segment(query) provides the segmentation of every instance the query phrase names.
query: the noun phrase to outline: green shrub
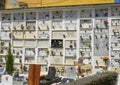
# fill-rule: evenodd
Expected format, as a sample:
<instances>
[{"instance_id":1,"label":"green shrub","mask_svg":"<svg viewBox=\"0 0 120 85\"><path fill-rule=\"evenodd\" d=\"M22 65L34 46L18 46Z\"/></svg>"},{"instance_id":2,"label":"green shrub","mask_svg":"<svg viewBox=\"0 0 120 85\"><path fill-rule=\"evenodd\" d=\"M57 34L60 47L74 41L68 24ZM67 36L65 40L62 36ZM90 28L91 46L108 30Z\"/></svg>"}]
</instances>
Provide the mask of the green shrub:
<instances>
[{"instance_id":1,"label":"green shrub","mask_svg":"<svg viewBox=\"0 0 120 85\"><path fill-rule=\"evenodd\" d=\"M11 52L11 44L9 44L9 46L7 54L5 57L6 63L6 72L10 75L12 75L14 70L14 58Z\"/></svg>"},{"instance_id":2,"label":"green shrub","mask_svg":"<svg viewBox=\"0 0 120 85\"><path fill-rule=\"evenodd\" d=\"M112 72L103 72L105 73L100 73L87 77L80 79L77 80L72 82L67 83L64 85L116 85L118 76L118 73Z\"/></svg>"}]
</instances>

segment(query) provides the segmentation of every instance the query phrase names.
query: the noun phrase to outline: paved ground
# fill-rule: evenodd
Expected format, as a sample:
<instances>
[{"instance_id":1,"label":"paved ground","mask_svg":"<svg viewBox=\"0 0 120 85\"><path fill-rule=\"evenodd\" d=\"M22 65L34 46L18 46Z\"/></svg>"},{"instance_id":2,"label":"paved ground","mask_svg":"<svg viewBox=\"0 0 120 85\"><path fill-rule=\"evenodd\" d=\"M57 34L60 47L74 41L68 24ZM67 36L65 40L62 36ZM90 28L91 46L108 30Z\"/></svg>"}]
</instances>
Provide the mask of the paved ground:
<instances>
[{"instance_id":1,"label":"paved ground","mask_svg":"<svg viewBox=\"0 0 120 85\"><path fill-rule=\"evenodd\" d=\"M14 82L13 85L23 85L23 82ZM1 82L0 85L2 85Z\"/></svg>"},{"instance_id":2,"label":"paved ground","mask_svg":"<svg viewBox=\"0 0 120 85\"><path fill-rule=\"evenodd\" d=\"M23 85L23 82L14 82L14 84L12 85Z\"/></svg>"}]
</instances>

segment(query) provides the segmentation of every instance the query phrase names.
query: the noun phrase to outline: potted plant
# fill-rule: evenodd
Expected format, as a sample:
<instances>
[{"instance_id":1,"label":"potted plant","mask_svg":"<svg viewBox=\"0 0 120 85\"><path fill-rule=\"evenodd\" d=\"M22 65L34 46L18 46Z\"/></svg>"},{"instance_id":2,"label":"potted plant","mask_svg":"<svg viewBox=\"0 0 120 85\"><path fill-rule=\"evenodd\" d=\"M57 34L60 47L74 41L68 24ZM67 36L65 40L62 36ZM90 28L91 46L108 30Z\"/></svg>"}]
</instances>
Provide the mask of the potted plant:
<instances>
[{"instance_id":1,"label":"potted plant","mask_svg":"<svg viewBox=\"0 0 120 85\"><path fill-rule=\"evenodd\" d=\"M4 75L2 75L2 79L1 84L4 85L5 84L6 85L13 85L13 79L14 65L14 60L13 56L11 52L11 44L9 44L9 49L8 47L7 53L5 57L6 65L5 70L6 68L6 74ZM10 84L8 84L8 83L9 83Z\"/></svg>"}]
</instances>

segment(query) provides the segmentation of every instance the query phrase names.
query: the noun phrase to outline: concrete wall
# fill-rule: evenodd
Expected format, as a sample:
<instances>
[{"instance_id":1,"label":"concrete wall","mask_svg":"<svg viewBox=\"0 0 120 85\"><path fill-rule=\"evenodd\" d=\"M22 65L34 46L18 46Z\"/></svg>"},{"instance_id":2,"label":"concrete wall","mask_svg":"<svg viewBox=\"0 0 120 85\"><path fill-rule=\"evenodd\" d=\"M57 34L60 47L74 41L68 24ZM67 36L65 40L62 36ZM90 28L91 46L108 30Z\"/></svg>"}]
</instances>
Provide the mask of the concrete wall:
<instances>
[{"instance_id":1,"label":"concrete wall","mask_svg":"<svg viewBox=\"0 0 120 85\"><path fill-rule=\"evenodd\" d=\"M19 2L23 2L27 4L29 8L32 7L41 7L56 6L61 6L74 5L78 5L93 4L100 4L111 3L115 3L113 2L117 3L120 1L118 0L6 0L6 9L17 8L19 8Z\"/></svg>"}]
</instances>

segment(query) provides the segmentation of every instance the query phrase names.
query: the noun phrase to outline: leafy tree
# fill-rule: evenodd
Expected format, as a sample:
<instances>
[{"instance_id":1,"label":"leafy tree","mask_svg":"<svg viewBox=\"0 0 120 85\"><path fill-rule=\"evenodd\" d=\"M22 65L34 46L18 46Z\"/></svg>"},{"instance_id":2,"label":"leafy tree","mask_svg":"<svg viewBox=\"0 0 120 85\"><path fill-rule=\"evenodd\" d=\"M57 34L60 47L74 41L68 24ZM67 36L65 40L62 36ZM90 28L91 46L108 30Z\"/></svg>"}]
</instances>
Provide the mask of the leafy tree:
<instances>
[{"instance_id":1,"label":"leafy tree","mask_svg":"<svg viewBox=\"0 0 120 85\"><path fill-rule=\"evenodd\" d=\"M9 75L13 75L12 74L14 70L14 57L11 52L11 44L9 44L9 46L7 54L5 57L6 63L6 71Z\"/></svg>"}]
</instances>

